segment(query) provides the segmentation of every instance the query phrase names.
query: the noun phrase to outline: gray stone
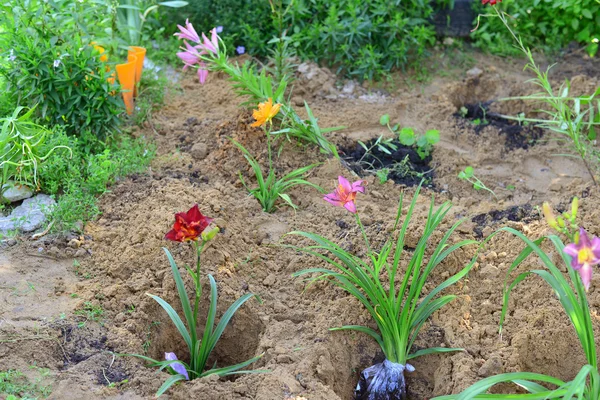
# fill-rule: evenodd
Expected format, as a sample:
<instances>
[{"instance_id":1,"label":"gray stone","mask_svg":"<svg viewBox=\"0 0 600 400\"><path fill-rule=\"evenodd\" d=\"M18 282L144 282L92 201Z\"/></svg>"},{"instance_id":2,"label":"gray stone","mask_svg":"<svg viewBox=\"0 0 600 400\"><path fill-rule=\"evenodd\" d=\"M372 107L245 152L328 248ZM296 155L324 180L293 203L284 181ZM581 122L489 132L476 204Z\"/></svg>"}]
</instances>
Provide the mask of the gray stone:
<instances>
[{"instance_id":1,"label":"gray stone","mask_svg":"<svg viewBox=\"0 0 600 400\"><path fill-rule=\"evenodd\" d=\"M355 89L355 85L354 81L350 80L343 85L342 92L345 94L351 94L353 93Z\"/></svg>"},{"instance_id":2,"label":"gray stone","mask_svg":"<svg viewBox=\"0 0 600 400\"><path fill-rule=\"evenodd\" d=\"M2 196L6 201L10 202L14 202L29 198L33 195L33 191L27 186L16 183L10 181L3 185L3 191Z\"/></svg>"},{"instance_id":3,"label":"gray stone","mask_svg":"<svg viewBox=\"0 0 600 400\"><path fill-rule=\"evenodd\" d=\"M0 217L0 232L5 232L19 230L26 232L31 232L41 227L46 220L46 215L52 210L56 203L50 196L43 194L39 194L31 198L25 199L22 204L14 209L10 215L4 217Z\"/></svg>"},{"instance_id":4,"label":"gray stone","mask_svg":"<svg viewBox=\"0 0 600 400\"><path fill-rule=\"evenodd\" d=\"M476 78L482 75L483 73L483 71L477 67L474 67L466 72L467 76L472 78Z\"/></svg>"},{"instance_id":5,"label":"gray stone","mask_svg":"<svg viewBox=\"0 0 600 400\"><path fill-rule=\"evenodd\" d=\"M486 360L483 364L479 370L478 375L482 377L487 377L499 374L503 372L503 368L502 361L499 357L493 356Z\"/></svg>"}]
</instances>

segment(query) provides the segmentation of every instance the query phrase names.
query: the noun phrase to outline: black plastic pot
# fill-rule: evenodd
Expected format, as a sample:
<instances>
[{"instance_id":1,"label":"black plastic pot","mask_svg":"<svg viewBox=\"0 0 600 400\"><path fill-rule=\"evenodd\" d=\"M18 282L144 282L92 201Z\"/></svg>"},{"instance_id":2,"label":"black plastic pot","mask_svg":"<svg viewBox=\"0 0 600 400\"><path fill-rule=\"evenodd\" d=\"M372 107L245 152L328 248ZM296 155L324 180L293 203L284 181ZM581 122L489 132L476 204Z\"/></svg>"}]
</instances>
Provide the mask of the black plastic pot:
<instances>
[{"instance_id":1,"label":"black plastic pot","mask_svg":"<svg viewBox=\"0 0 600 400\"><path fill-rule=\"evenodd\" d=\"M433 17L433 22L437 34L441 36L458 37L464 37L468 36L473 28L473 23L476 16L473 10L473 4L475 0L454 0L454 7L438 8Z\"/></svg>"}]
</instances>

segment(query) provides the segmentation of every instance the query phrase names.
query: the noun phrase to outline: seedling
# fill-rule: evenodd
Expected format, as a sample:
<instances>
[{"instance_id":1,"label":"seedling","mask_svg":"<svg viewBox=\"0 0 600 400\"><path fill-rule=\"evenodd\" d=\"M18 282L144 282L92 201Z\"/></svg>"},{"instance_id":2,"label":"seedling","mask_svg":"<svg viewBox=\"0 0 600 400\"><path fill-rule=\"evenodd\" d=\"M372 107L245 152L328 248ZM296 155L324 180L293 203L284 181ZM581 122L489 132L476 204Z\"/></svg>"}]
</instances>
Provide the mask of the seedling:
<instances>
[{"instance_id":1,"label":"seedling","mask_svg":"<svg viewBox=\"0 0 600 400\"><path fill-rule=\"evenodd\" d=\"M497 199L494 191L490 189L478 178L474 174L474 170L472 166L467 166L463 171L459 172L458 177L459 179L464 180L472 184L474 189L478 191L483 189L483 190L487 191L493 195Z\"/></svg>"},{"instance_id":2,"label":"seedling","mask_svg":"<svg viewBox=\"0 0 600 400\"><path fill-rule=\"evenodd\" d=\"M387 182L389 178L388 176L390 172L390 169L388 168L383 168L385 169L381 169L376 172L376 175L379 179L380 184L383 184Z\"/></svg>"},{"instance_id":3,"label":"seedling","mask_svg":"<svg viewBox=\"0 0 600 400\"><path fill-rule=\"evenodd\" d=\"M414 148L421 159L427 158L431 153L433 149L433 145L440 141L439 130L429 130L423 135L416 133L413 129L408 127L400 128L399 123L392 126L390 124L390 119L387 113L380 118L380 124L387 127L393 133L398 135L399 142L405 146L414 147Z\"/></svg>"}]
</instances>

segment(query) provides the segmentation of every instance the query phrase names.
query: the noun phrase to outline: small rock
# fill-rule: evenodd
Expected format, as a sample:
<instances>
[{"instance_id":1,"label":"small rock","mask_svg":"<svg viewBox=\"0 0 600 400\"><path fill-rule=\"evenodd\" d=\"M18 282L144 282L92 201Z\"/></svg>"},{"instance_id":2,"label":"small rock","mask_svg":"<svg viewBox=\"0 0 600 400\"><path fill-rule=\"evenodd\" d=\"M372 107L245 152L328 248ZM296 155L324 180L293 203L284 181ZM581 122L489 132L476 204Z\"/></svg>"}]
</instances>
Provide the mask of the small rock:
<instances>
[{"instance_id":1,"label":"small rock","mask_svg":"<svg viewBox=\"0 0 600 400\"><path fill-rule=\"evenodd\" d=\"M81 246L81 242L75 238L73 238L68 242L68 246L72 248L79 248Z\"/></svg>"},{"instance_id":2,"label":"small rock","mask_svg":"<svg viewBox=\"0 0 600 400\"><path fill-rule=\"evenodd\" d=\"M344 84L344 85L342 89L342 93L347 94L351 94L353 93L355 89L355 85L354 81L350 80Z\"/></svg>"},{"instance_id":3,"label":"small rock","mask_svg":"<svg viewBox=\"0 0 600 400\"><path fill-rule=\"evenodd\" d=\"M559 178L555 178L557 179L553 179L548 188L549 191L554 191L556 192L561 191L561 190L563 187L562 183L561 183Z\"/></svg>"},{"instance_id":4,"label":"small rock","mask_svg":"<svg viewBox=\"0 0 600 400\"><path fill-rule=\"evenodd\" d=\"M489 264L487 264L487 265L480 269L479 272L480 275L485 278L489 278L491 279L497 277L499 273L500 272L498 268L493 265Z\"/></svg>"},{"instance_id":5,"label":"small rock","mask_svg":"<svg viewBox=\"0 0 600 400\"><path fill-rule=\"evenodd\" d=\"M481 377L487 377L495 375L502 373L503 368L501 359L497 356L493 356L485 361L483 365L479 368L478 375Z\"/></svg>"},{"instance_id":6,"label":"small rock","mask_svg":"<svg viewBox=\"0 0 600 400\"><path fill-rule=\"evenodd\" d=\"M454 43L454 39L450 37L445 37L443 41L443 45L448 46L452 46Z\"/></svg>"},{"instance_id":7,"label":"small rock","mask_svg":"<svg viewBox=\"0 0 600 400\"><path fill-rule=\"evenodd\" d=\"M84 257L88 255L88 253L85 249L81 248L75 253L74 257L76 258L80 258Z\"/></svg>"},{"instance_id":8,"label":"small rock","mask_svg":"<svg viewBox=\"0 0 600 400\"><path fill-rule=\"evenodd\" d=\"M190 151L190 153L194 159L198 160L202 160L206 157L208 153L208 149L206 144L202 143L195 143L192 147Z\"/></svg>"},{"instance_id":9,"label":"small rock","mask_svg":"<svg viewBox=\"0 0 600 400\"><path fill-rule=\"evenodd\" d=\"M477 67L474 67L466 72L467 76L471 78L476 78L480 77L483 73L483 71Z\"/></svg>"},{"instance_id":10,"label":"small rock","mask_svg":"<svg viewBox=\"0 0 600 400\"><path fill-rule=\"evenodd\" d=\"M272 286L276 281L276 276L273 274L269 274L262 283L266 286Z\"/></svg>"},{"instance_id":11,"label":"small rock","mask_svg":"<svg viewBox=\"0 0 600 400\"><path fill-rule=\"evenodd\" d=\"M11 247L17 244L17 240L13 238L6 240L6 244Z\"/></svg>"},{"instance_id":12,"label":"small rock","mask_svg":"<svg viewBox=\"0 0 600 400\"><path fill-rule=\"evenodd\" d=\"M29 198L33 195L33 191L29 187L10 181L2 186L3 192L2 196L6 201L10 202L14 202L22 200Z\"/></svg>"},{"instance_id":13,"label":"small rock","mask_svg":"<svg viewBox=\"0 0 600 400\"><path fill-rule=\"evenodd\" d=\"M43 194L39 194L31 198L25 199L21 205L15 208L9 216L0 218L0 232L19 229L24 232L31 232L41 227L46 222L46 214L52 210L56 203L50 196Z\"/></svg>"},{"instance_id":14,"label":"small rock","mask_svg":"<svg viewBox=\"0 0 600 400\"><path fill-rule=\"evenodd\" d=\"M288 364L293 362L293 360L289 355L285 354L281 354L276 357L276 359L277 363L282 364Z\"/></svg>"}]
</instances>

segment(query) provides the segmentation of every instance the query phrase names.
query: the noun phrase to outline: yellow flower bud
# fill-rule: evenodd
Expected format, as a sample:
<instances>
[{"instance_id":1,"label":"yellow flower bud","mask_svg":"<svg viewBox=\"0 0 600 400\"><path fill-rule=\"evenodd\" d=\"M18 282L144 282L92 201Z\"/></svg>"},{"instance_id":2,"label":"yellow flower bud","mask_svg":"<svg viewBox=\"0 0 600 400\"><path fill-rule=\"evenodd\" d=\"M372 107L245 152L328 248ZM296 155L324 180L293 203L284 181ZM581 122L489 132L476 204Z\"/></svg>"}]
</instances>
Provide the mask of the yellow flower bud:
<instances>
[{"instance_id":1,"label":"yellow flower bud","mask_svg":"<svg viewBox=\"0 0 600 400\"><path fill-rule=\"evenodd\" d=\"M559 217L557 219L558 226L561 228L564 228L566 226L563 218Z\"/></svg>"},{"instance_id":2,"label":"yellow flower bud","mask_svg":"<svg viewBox=\"0 0 600 400\"><path fill-rule=\"evenodd\" d=\"M544 202L542 207L543 213L547 222L549 226L556 230L557 227L557 222L553 212L548 202Z\"/></svg>"},{"instance_id":3,"label":"yellow flower bud","mask_svg":"<svg viewBox=\"0 0 600 400\"><path fill-rule=\"evenodd\" d=\"M572 221L574 221L575 220L577 216L578 206L578 198L576 197L574 197L572 201L572 205L571 213Z\"/></svg>"},{"instance_id":4,"label":"yellow flower bud","mask_svg":"<svg viewBox=\"0 0 600 400\"><path fill-rule=\"evenodd\" d=\"M215 226L209 229L205 229L201 234L202 240L205 242L207 242L211 240L216 236L219 231L219 227Z\"/></svg>"}]
</instances>

